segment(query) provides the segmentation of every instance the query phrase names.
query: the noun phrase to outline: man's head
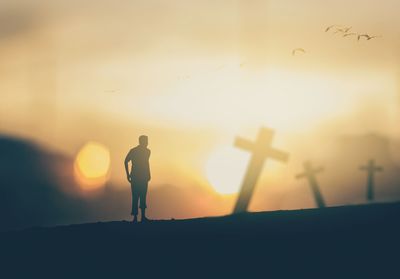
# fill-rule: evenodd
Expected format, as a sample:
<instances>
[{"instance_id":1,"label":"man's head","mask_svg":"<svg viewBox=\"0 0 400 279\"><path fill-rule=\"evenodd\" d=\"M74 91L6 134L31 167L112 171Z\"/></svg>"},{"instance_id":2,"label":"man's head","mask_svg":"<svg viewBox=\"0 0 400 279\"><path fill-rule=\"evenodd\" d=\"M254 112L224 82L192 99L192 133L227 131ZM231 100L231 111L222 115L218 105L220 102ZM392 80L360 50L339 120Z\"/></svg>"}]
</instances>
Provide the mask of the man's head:
<instances>
[{"instance_id":1,"label":"man's head","mask_svg":"<svg viewBox=\"0 0 400 279\"><path fill-rule=\"evenodd\" d=\"M139 145L143 147L147 147L148 145L148 137L145 135L141 135L139 138Z\"/></svg>"}]
</instances>

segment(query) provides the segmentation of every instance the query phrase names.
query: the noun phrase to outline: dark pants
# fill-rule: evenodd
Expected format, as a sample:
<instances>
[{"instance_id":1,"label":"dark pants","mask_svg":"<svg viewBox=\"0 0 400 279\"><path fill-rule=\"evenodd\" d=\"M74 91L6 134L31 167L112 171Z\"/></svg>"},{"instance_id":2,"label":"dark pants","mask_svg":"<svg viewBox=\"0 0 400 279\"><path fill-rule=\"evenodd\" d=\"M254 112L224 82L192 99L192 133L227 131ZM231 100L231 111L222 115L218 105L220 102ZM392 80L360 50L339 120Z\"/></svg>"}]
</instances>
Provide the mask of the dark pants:
<instances>
[{"instance_id":1,"label":"dark pants","mask_svg":"<svg viewBox=\"0 0 400 279\"><path fill-rule=\"evenodd\" d=\"M138 215L138 210L139 202L140 200L140 207L142 210L146 208L147 207L146 203L146 199L148 186L148 181L132 180L131 184L132 196L132 209L131 214L134 215Z\"/></svg>"}]
</instances>

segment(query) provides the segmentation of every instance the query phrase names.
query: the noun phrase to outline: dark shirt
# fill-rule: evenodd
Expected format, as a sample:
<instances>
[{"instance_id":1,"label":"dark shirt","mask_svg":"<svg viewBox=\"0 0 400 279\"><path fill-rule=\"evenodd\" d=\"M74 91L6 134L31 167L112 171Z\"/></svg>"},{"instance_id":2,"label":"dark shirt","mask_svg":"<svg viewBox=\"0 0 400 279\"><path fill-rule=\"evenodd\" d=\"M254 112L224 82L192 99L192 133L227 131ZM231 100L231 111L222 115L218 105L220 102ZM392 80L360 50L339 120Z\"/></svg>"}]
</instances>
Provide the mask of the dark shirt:
<instances>
[{"instance_id":1,"label":"dark shirt","mask_svg":"<svg viewBox=\"0 0 400 279\"><path fill-rule=\"evenodd\" d=\"M131 149L127 155L126 160L132 162L132 166L130 175L131 175L132 180L149 181L151 177L149 163L149 159L151 152L148 148L140 146Z\"/></svg>"}]
</instances>

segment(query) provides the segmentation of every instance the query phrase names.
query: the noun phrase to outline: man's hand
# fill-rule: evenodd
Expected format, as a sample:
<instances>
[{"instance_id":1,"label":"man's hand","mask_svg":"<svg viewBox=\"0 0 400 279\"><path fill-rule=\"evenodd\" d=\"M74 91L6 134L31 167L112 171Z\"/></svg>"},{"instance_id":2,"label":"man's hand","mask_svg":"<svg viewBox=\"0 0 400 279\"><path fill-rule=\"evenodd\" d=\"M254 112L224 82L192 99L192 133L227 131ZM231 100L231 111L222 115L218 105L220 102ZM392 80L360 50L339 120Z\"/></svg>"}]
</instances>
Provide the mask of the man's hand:
<instances>
[{"instance_id":1,"label":"man's hand","mask_svg":"<svg viewBox=\"0 0 400 279\"><path fill-rule=\"evenodd\" d=\"M127 175L127 178L128 182L131 182L131 177L128 173Z\"/></svg>"}]
</instances>

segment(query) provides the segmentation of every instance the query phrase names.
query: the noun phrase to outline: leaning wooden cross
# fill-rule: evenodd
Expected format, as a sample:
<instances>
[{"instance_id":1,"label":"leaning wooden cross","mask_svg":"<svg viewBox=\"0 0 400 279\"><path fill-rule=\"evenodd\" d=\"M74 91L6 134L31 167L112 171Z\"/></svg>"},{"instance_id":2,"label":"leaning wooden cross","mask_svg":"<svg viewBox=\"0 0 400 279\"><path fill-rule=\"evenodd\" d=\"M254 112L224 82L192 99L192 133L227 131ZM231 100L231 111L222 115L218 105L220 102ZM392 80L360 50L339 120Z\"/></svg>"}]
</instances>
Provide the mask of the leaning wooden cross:
<instances>
[{"instance_id":1,"label":"leaning wooden cross","mask_svg":"<svg viewBox=\"0 0 400 279\"><path fill-rule=\"evenodd\" d=\"M370 160L368 164L365 166L361 166L360 169L367 172L368 179L367 182L367 198L370 202L371 201L374 199L374 178L375 172L378 172L383 171L383 168L375 165L375 160Z\"/></svg>"},{"instance_id":2,"label":"leaning wooden cross","mask_svg":"<svg viewBox=\"0 0 400 279\"><path fill-rule=\"evenodd\" d=\"M296 176L297 179L306 178L307 178L311 187L314 197L316 203L319 208L323 208L325 207L325 203L320 191L319 188L316 178L316 174L322 172L323 168L322 167L315 169L312 166L311 162L305 162L304 165L304 169L305 169L304 173L300 174Z\"/></svg>"},{"instance_id":3,"label":"leaning wooden cross","mask_svg":"<svg viewBox=\"0 0 400 279\"><path fill-rule=\"evenodd\" d=\"M238 213L247 211L248 206L250 202L254 189L263 167L264 163L267 158L271 158L277 160L285 162L288 160L289 156L288 154L272 148L271 145L274 132L273 130L265 128L261 128L259 132L258 137L255 143L249 141L241 138L237 138L235 142L235 146L252 152L252 156L245 175L240 192L236 205L234 209L234 213Z\"/></svg>"}]
</instances>

